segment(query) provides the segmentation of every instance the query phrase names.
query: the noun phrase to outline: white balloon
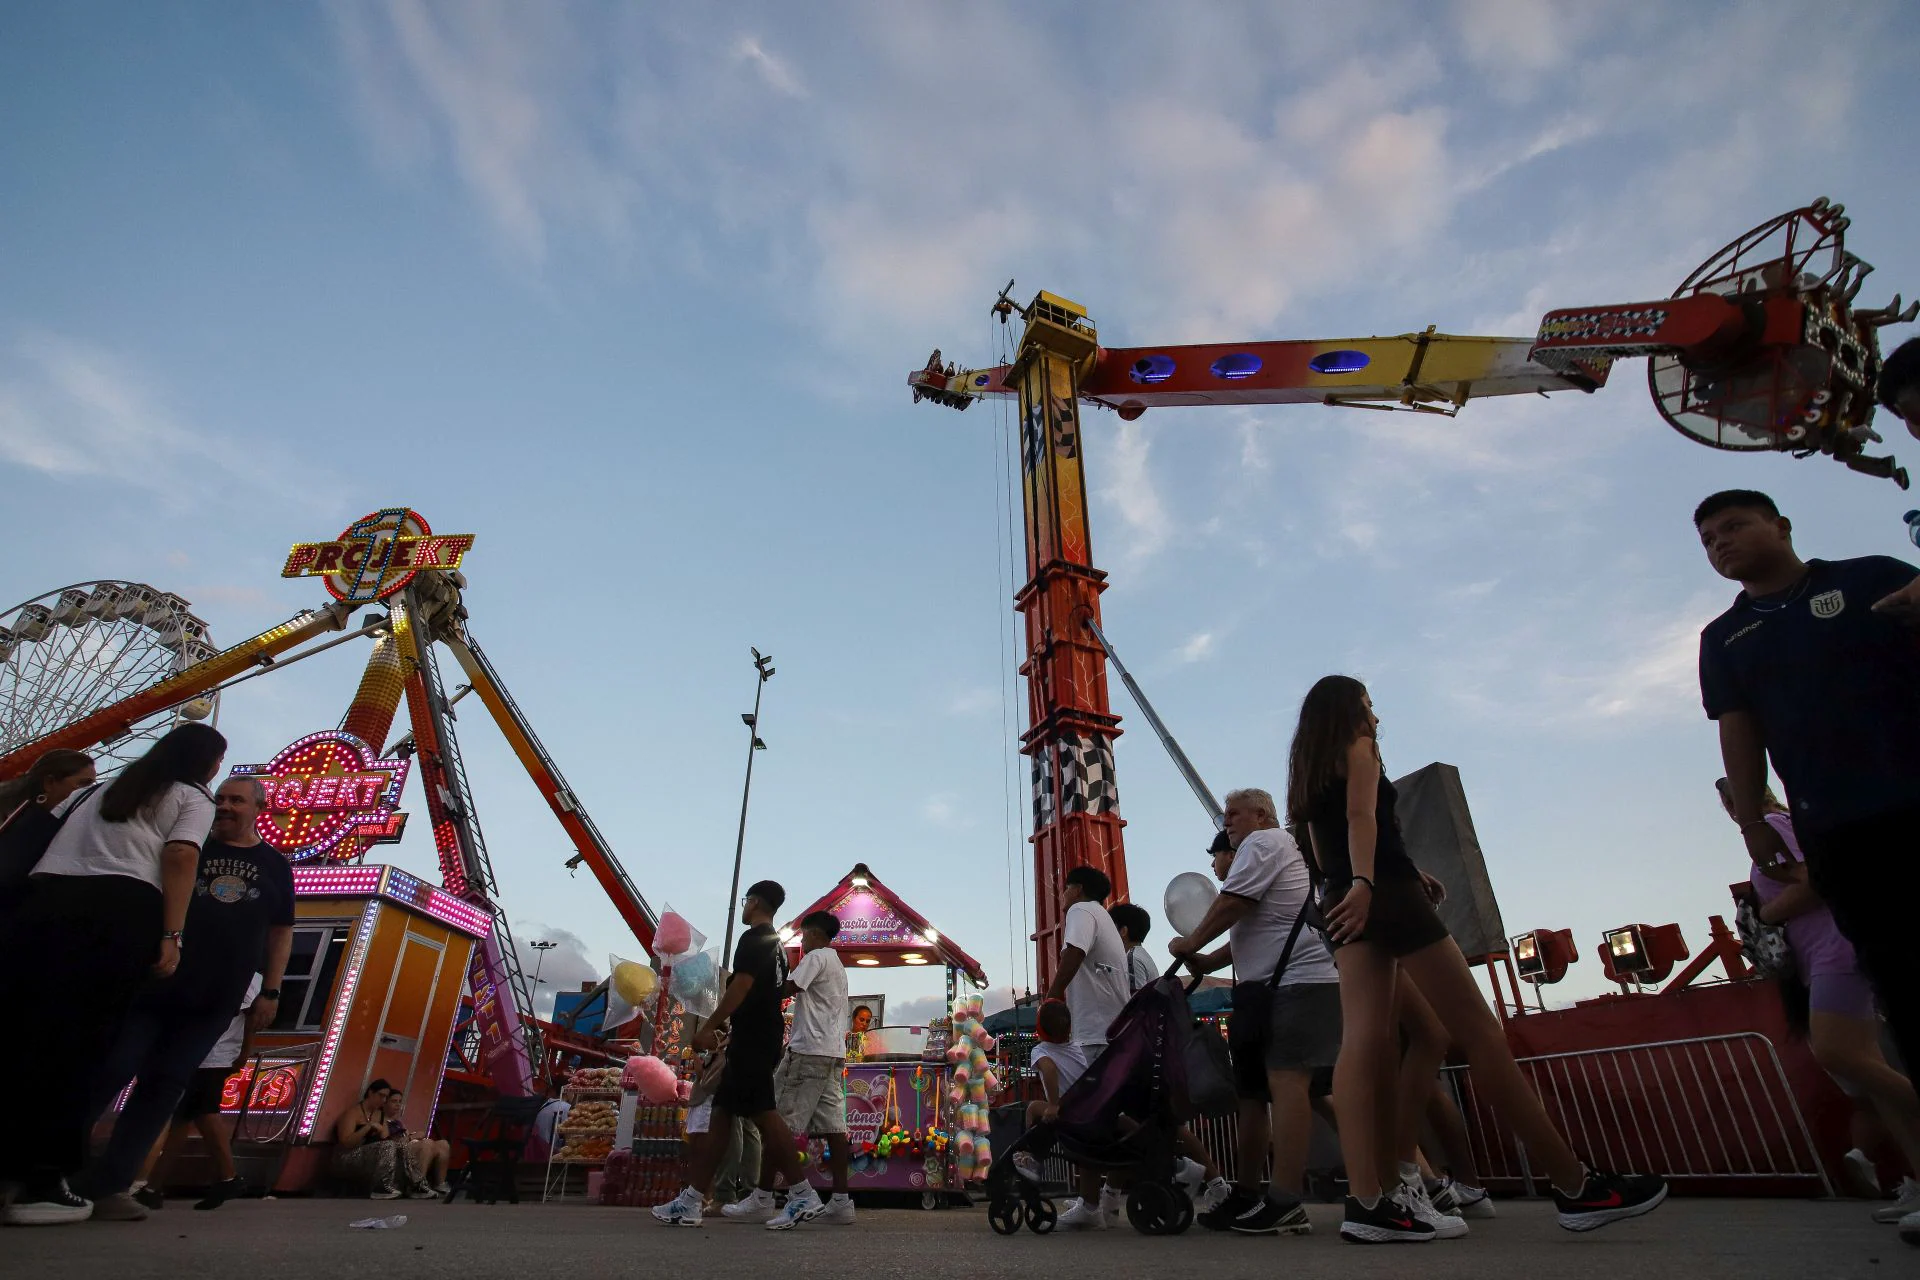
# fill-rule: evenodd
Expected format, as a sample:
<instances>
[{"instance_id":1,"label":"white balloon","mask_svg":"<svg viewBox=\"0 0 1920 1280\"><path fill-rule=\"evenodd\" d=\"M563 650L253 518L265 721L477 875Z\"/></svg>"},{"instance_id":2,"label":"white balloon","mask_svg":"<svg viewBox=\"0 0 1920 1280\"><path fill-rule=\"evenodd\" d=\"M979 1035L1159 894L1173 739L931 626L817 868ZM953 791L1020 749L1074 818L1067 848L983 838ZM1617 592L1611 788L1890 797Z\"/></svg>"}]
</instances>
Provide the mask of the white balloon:
<instances>
[{"instance_id":1,"label":"white balloon","mask_svg":"<svg viewBox=\"0 0 1920 1280\"><path fill-rule=\"evenodd\" d=\"M1165 915L1172 928L1181 936L1190 935L1198 929L1217 896L1217 889L1211 877L1201 872L1183 872L1172 879L1166 889L1163 902Z\"/></svg>"}]
</instances>

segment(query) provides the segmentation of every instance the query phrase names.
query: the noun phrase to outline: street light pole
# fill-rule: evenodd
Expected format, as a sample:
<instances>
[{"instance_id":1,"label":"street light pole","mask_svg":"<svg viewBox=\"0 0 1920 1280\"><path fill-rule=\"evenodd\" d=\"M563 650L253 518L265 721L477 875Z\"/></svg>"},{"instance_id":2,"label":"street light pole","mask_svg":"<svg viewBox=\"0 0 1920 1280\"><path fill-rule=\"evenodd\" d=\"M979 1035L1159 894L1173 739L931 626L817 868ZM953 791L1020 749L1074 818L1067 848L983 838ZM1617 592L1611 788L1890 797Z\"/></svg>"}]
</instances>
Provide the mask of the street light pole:
<instances>
[{"instance_id":1,"label":"street light pole","mask_svg":"<svg viewBox=\"0 0 1920 1280\"><path fill-rule=\"evenodd\" d=\"M749 732L749 743L731 886L727 910L725 935L720 963L723 970L731 964L733 933L740 892L740 879L748 805L755 752L766 749L766 744L758 734L758 722L764 685L775 673L770 655L763 655L755 648L751 648L753 662L757 675L754 711L741 717Z\"/></svg>"},{"instance_id":2,"label":"street light pole","mask_svg":"<svg viewBox=\"0 0 1920 1280\"><path fill-rule=\"evenodd\" d=\"M533 980L533 985L538 986L542 981L540 974L543 968L546 953L557 946L558 942L543 940L530 941L529 946L537 951L536 971Z\"/></svg>"}]
</instances>

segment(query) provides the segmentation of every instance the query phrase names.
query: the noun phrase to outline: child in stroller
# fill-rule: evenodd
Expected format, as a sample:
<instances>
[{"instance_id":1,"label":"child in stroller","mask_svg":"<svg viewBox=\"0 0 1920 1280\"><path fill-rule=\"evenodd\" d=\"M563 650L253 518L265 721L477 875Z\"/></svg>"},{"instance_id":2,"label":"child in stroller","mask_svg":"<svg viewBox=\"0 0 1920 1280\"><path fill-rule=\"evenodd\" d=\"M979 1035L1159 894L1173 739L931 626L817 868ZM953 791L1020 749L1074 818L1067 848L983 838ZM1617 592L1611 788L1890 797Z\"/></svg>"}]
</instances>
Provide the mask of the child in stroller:
<instances>
[{"instance_id":1,"label":"child in stroller","mask_svg":"<svg viewBox=\"0 0 1920 1280\"><path fill-rule=\"evenodd\" d=\"M1102 1175L1126 1193L1126 1217L1143 1234L1179 1234L1194 1222L1195 1207L1186 1189L1176 1180L1180 1127L1194 1115L1232 1106L1231 1080L1223 1071L1224 1043L1210 1047L1195 1028L1181 981L1169 975L1138 990L1109 1029L1108 1046L1092 1063L1081 1065L1063 1005L1051 1001L1038 1016L1047 1020L1035 1059L1049 1097L1028 1105L1028 1129L990 1169L987 1179L989 1221L997 1233L1011 1234L1024 1225L1039 1235L1054 1230L1060 1215L1040 1180L1040 1165L1057 1155L1078 1168L1084 1204L1098 1206L1097 1183Z\"/></svg>"}]
</instances>

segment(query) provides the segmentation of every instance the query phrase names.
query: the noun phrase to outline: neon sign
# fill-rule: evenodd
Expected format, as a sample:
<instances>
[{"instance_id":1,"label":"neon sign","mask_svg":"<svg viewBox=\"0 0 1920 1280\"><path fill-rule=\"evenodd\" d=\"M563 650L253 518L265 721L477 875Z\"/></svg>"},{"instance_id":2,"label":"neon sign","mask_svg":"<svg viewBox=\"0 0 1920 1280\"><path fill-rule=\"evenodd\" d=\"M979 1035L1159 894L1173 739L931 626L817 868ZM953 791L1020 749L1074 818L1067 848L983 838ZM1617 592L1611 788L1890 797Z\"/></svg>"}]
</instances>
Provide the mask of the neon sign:
<instances>
[{"instance_id":1,"label":"neon sign","mask_svg":"<svg viewBox=\"0 0 1920 1280\"><path fill-rule=\"evenodd\" d=\"M335 856L344 860L361 852L360 842L389 843L400 840L407 816L397 810L411 762L406 759L377 757L363 740L343 731L331 730L307 735L287 747L266 764L235 766L233 777L257 779L266 793L266 803L256 824L259 835L296 863Z\"/></svg>"},{"instance_id":2,"label":"neon sign","mask_svg":"<svg viewBox=\"0 0 1920 1280\"><path fill-rule=\"evenodd\" d=\"M409 508L386 508L373 512L352 524L335 541L295 544L283 568L282 577L323 576L328 591L336 600L357 604L381 600L405 588L419 570L454 570L475 540L470 534L434 535L424 518Z\"/></svg>"}]
</instances>

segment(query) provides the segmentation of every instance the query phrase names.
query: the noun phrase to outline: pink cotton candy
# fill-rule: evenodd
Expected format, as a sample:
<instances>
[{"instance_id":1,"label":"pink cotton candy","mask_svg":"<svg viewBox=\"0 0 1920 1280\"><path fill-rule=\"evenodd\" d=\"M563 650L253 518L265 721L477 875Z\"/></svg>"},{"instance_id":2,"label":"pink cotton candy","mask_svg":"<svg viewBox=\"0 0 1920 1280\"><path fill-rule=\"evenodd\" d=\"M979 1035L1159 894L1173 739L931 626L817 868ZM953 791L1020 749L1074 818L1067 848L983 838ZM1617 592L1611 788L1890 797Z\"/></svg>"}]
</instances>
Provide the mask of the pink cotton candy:
<instances>
[{"instance_id":1,"label":"pink cotton candy","mask_svg":"<svg viewBox=\"0 0 1920 1280\"><path fill-rule=\"evenodd\" d=\"M675 956L687 951L691 944L691 927L688 921L677 913L669 911L661 917L655 936L655 953L664 956Z\"/></svg>"},{"instance_id":2,"label":"pink cotton candy","mask_svg":"<svg viewBox=\"0 0 1920 1280\"><path fill-rule=\"evenodd\" d=\"M660 1105L675 1100L679 1095L680 1083L671 1067L659 1058L649 1055L637 1055L628 1060L622 1079L624 1087L633 1087L645 1102L652 1105Z\"/></svg>"}]
</instances>

